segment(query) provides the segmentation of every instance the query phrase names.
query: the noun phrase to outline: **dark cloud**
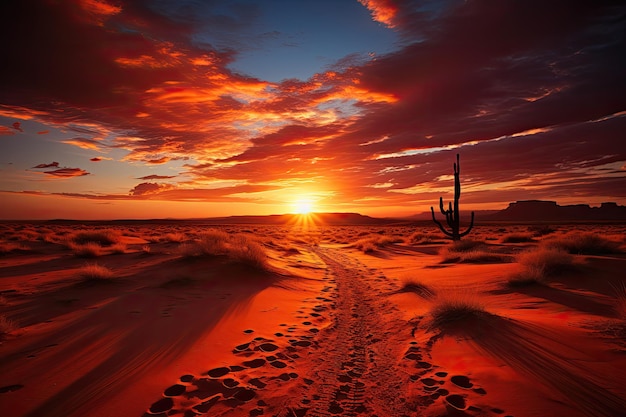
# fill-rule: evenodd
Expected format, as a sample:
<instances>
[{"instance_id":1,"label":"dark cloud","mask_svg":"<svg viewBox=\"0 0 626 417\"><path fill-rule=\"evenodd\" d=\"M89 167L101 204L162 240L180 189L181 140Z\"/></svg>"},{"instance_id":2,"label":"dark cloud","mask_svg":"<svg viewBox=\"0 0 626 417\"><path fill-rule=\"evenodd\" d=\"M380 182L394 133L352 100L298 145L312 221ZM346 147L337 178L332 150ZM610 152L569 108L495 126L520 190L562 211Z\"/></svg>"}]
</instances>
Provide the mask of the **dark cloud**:
<instances>
[{"instance_id":1,"label":"dark cloud","mask_svg":"<svg viewBox=\"0 0 626 417\"><path fill-rule=\"evenodd\" d=\"M150 180L169 179L174 178L177 176L172 176L156 175L152 174L154 175L143 176L145 177L140 177L137 179L146 180Z\"/></svg>"},{"instance_id":2,"label":"dark cloud","mask_svg":"<svg viewBox=\"0 0 626 417\"><path fill-rule=\"evenodd\" d=\"M35 169L39 169L55 167L59 167L59 163L57 162L51 162L53 163L45 164L46 163L39 164L33 167Z\"/></svg>"},{"instance_id":3,"label":"dark cloud","mask_svg":"<svg viewBox=\"0 0 626 417\"><path fill-rule=\"evenodd\" d=\"M60 168L55 170L49 171L44 171L43 173L50 176L67 178L90 175L90 173L86 171L79 168Z\"/></svg>"}]
</instances>

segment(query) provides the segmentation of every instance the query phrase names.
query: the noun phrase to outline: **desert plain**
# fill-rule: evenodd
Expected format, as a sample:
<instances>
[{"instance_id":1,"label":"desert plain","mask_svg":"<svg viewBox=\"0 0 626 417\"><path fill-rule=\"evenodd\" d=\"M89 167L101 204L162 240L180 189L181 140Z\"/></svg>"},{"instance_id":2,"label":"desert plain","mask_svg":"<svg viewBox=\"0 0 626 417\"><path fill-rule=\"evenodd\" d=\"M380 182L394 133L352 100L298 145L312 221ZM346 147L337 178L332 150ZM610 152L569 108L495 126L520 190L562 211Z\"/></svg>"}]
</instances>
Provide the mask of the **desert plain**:
<instances>
[{"instance_id":1,"label":"desert plain","mask_svg":"<svg viewBox=\"0 0 626 417\"><path fill-rule=\"evenodd\" d=\"M326 226L315 221L315 215L302 215L283 225L209 225L198 222L3 222L0 226L0 413L3 417L224 416L518 416L626 416L626 224L479 224L459 242L447 241L433 224L411 224Z\"/></svg>"}]
</instances>

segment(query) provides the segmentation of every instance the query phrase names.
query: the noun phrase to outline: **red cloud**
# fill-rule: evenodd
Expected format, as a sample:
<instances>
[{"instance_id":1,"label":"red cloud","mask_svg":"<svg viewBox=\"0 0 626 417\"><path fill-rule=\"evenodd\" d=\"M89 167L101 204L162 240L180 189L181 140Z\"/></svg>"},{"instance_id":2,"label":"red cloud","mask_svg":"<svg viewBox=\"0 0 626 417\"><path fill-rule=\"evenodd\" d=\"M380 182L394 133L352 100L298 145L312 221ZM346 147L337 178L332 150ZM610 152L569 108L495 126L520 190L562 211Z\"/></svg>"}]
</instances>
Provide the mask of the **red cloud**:
<instances>
[{"instance_id":1,"label":"red cloud","mask_svg":"<svg viewBox=\"0 0 626 417\"><path fill-rule=\"evenodd\" d=\"M93 162L98 162L102 161L102 158L98 157L97 157L90 158L90 161Z\"/></svg>"},{"instance_id":2,"label":"red cloud","mask_svg":"<svg viewBox=\"0 0 626 417\"><path fill-rule=\"evenodd\" d=\"M21 123L19 122L14 122L12 125L13 129L14 129L20 132L23 132L23 129L21 127Z\"/></svg>"}]
</instances>

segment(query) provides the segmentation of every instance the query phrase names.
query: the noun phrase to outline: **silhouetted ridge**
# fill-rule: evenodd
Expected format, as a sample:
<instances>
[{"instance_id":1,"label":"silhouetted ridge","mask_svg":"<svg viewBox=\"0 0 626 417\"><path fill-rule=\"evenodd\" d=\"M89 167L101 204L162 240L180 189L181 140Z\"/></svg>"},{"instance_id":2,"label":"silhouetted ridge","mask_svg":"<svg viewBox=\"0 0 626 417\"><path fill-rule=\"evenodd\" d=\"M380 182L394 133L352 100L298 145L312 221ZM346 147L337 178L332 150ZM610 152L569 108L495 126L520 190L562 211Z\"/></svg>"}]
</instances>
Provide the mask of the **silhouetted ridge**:
<instances>
[{"instance_id":1,"label":"silhouetted ridge","mask_svg":"<svg viewBox=\"0 0 626 417\"><path fill-rule=\"evenodd\" d=\"M608 202L602 203L600 207L594 207L584 204L568 205L560 206L554 201L530 200L525 200L510 203L507 208L499 212L489 216L489 220L509 221L603 221L626 220L626 207L617 204L613 202Z\"/></svg>"}]
</instances>

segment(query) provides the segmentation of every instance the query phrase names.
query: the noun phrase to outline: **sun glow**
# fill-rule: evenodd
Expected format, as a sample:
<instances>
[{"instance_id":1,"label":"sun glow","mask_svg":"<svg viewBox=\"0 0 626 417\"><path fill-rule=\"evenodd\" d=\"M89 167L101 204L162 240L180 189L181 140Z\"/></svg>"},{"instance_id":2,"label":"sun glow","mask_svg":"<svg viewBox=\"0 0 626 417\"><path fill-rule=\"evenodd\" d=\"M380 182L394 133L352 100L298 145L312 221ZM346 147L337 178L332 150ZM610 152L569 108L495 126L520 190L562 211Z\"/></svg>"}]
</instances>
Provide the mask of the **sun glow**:
<instances>
[{"instance_id":1,"label":"sun glow","mask_svg":"<svg viewBox=\"0 0 626 417\"><path fill-rule=\"evenodd\" d=\"M302 199L296 200L293 205L296 214L307 215L305 214L310 214L313 210L314 209L312 200L304 198Z\"/></svg>"}]
</instances>

